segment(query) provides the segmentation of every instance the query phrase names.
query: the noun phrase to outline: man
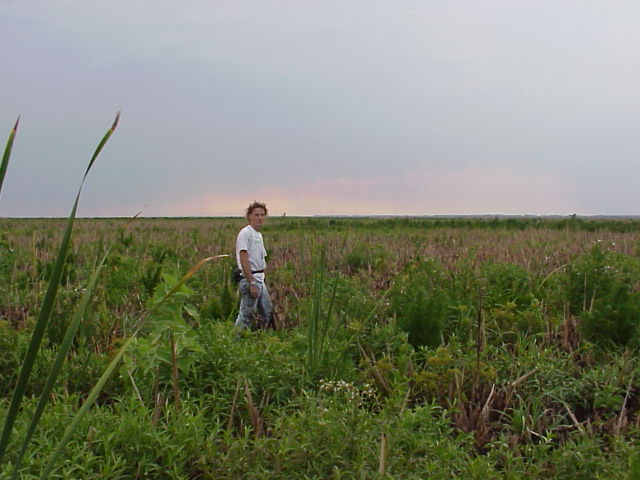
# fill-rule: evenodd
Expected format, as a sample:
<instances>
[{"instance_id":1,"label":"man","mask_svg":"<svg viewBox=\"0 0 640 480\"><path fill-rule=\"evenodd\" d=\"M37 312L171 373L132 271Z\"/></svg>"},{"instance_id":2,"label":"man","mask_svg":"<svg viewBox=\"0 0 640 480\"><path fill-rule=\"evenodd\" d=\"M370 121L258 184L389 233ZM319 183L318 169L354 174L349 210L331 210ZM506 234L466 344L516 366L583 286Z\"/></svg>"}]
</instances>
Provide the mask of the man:
<instances>
[{"instance_id":1,"label":"man","mask_svg":"<svg viewBox=\"0 0 640 480\"><path fill-rule=\"evenodd\" d=\"M251 327L251 320L256 311L260 312L262 329L272 325L272 306L268 290L265 282L266 252L261 231L268 212L266 204L255 201L247 208L246 216L249 223L239 232L236 242L236 256L238 267L242 273L242 278L239 283L241 299L239 312L235 324L240 331Z\"/></svg>"}]
</instances>

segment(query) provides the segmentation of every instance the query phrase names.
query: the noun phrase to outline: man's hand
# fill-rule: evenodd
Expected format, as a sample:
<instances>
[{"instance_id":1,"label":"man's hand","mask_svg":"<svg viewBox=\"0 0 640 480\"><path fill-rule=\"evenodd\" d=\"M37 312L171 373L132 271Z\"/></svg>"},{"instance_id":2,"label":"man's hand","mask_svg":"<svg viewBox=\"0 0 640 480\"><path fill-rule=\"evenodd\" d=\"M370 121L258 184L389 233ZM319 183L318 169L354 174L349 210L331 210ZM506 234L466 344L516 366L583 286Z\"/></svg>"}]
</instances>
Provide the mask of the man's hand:
<instances>
[{"instance_id":1,"label":"man's hand","mask_svg":"<svg viewBox=\"0 0 640 480\"><path fill-rule=\"evenodd\" d=\"M252 284L250 286L250 295L254 298L258 298L259 294L257 286L258 285Z\"/></svg>"}]
</instances>

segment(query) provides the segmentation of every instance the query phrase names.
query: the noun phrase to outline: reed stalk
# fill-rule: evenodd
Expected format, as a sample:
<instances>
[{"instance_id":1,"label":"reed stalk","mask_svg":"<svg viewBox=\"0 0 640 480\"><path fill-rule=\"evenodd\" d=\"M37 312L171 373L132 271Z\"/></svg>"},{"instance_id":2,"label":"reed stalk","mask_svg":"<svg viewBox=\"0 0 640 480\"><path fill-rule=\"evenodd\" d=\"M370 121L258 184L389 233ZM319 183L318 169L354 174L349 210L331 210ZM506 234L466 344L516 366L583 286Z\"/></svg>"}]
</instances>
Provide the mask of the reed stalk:
<instances>
[{"instance_id":1,"label":"reed stalk","mask_svg":"<svg viewBox=\"0 0 640 480\"><path fill-rule=\"evenodd\" d=\"M42 304L34 327L29 345L21 366L19 376L5 421L0 442L0 463L1 463L7 448L14 426L38 352L52 313L57 293L61 280L65 261L69 247L77 209L83 185L94 163L104 146L115 130L119 120L120 112L118 112L112 125L99 143L93 155L90 160L81 182L70 214L68 218L66 227ZM12 144L12 136L9 143ZM15 135L15 130L11 133ZM3 166L5 162L3 158Z\"/></svg>"},{"instance_id":2,"label":"reed stalk","mask_svg":"<svg viewBox=\"0 0 640 480\"><path fill-rule=\"evenodd\" d=\"M180 403L179 375L178 377L177 347L174 336L172 331L170 331L171 363L172 361L172 384L173 390L174 402L178 407Z\"/></svg>"},{"instance_id":3,"label":"reed stalk","mask_svg":"<svg viewBox=\"0 0 640 480\"><path fill-rule=\"evenodd\" d=\"M326 246L323 246L314 277L313 284L313 299L311 315L308 327L307 338L308 365L311 372L316 372L320 365L326 353L329 343L328 335L339 278L337 276L333 282L330 300L327 306L326 314L324 312L323 305L326 271Z\"/></svg>"},{"instance_id":4,"label":"reed stalk","mask_svg":"<svg viewBox=\"0 0 640 480\"><path fill-rule=\"evenodd\" d=\"M327 244L322 244L319 260L315 267L313 274L312 301L312 307L307 332L307 357L309 370L315 373L326 358L330 346L343 322L338 322L331 333L330 330L338 286L340 280L339 276L334 277L331 287L331 292L328 303L325 305L323 301L324 297L327 268ZM344 251L347 241L347 234L345 234L342 241L341 251Z\"/></svg>"}]
</instances>

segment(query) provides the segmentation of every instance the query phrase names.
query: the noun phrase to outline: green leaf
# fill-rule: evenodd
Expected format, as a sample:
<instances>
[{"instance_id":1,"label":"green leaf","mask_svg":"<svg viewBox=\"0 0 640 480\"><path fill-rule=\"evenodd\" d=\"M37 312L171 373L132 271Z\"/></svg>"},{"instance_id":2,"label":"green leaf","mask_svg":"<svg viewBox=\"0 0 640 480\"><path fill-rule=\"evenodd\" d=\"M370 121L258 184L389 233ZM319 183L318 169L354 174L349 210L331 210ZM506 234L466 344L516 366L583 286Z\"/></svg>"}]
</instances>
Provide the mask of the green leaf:
<instances>
[{"instance_id":1,"label":"green leaf","mask_svg":"<svg viewBox=\"0 0 640 480\"><path fill-rule=\"evenodd\" d=\"M0 163L0 190L1 192L3 182L5 177L8 166L14 140L17 130L19 123L20 118L19 116L9 136L4 152L1 165Z\"/></svg>"},{"instance_id":2,"label":"green leaf","mask_svg":"<svg viewBox=\"0 0 640 480\"><path fill-rule=\"evenodd\" d=\"M0 463L5 454L24 395L41 343L52 313L68 250L75 218L83 183L103 146L111 135L117 123L119 116L119 111L113 125L104 136L95 151L86 170L76 196L59 249L58 253L42 304L32 333L31 340L24 358L8 412L5 421L0 442Z\"/></svg>"}]
</instances>

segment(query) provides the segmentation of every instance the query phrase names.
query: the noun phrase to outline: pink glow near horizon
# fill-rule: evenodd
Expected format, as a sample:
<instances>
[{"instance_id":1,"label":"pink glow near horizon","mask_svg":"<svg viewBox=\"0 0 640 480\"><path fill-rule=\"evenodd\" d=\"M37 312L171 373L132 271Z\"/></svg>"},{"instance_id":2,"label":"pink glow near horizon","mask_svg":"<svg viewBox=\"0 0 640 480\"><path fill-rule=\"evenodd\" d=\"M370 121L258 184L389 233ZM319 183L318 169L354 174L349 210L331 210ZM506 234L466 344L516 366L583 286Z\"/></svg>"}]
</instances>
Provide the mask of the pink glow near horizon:
<instances>
[{"instance_id":1,"label":"pink glow near horizon","mask_svg":"<svg viewBox=\"0 0 640 480\"><path fill-rule=\"evenodd\" d=\"M212 216L241 215L246 204L255 199L267 202L271 215L392 215L471 214L501 213L506 214L564 214L572 212L556 212L557 205L569 205L573 204L571 188L550 176L539 174L524 174L514 171L472 167L460 172L432 169L424 169L398 179L376 177L355 179L340 177L327 181L312 181L291 186L258 188L252 193L239 192L231 194L210 192L200 193L171 206L163 205L157 207L172 216ZM536 199L532 210L532 198Z\"/></svg>"}]
</instances>

